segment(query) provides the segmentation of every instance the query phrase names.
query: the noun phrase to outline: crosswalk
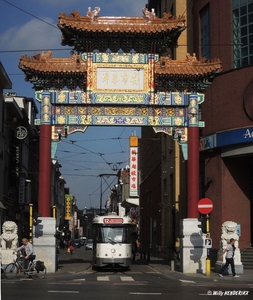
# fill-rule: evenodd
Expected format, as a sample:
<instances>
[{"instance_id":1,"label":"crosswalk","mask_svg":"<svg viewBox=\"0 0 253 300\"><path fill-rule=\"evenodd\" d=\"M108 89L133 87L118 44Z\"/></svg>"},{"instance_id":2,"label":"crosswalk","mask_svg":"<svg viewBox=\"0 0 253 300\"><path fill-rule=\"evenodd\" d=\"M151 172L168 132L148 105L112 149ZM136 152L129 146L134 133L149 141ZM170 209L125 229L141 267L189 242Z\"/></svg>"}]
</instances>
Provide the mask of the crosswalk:
<instances>
[{"instance_id":1,"label":"crosswalk","mask_svg":"<svg viewBox=\"0 0 253 300\"><path fill-rule=\"evenodd\" d=\"M103 276L99 275L100 276L90 276L79 278L74 279L66 281L54 281L49 284L61 284L63 283L71 285L71 284L76 285L86 284L97 283L109 283L117 285L126 285L130 284L139 285L145 285L149 282L145 281L141 281L135 280L132 276L128 276L124 275L125 276L119 275L107 275Z\"/></svg>"},{"instance_id":2,"label":"crosswalk","mask_svg":"<svg viewBox=\"0 0 253 300\"><path fill-rule=\"evenodd\" d=\"M132 282L136 280L131 276L111 276L105 275L107 276L97 276L95 277L95 281L103 282L114 281L128 282ZM80 281L84 281L89 280L87 281L94 280L94 277L90 278L85 278L75 279L72 281L76 282Z\"/></svg>"}]
</instances>

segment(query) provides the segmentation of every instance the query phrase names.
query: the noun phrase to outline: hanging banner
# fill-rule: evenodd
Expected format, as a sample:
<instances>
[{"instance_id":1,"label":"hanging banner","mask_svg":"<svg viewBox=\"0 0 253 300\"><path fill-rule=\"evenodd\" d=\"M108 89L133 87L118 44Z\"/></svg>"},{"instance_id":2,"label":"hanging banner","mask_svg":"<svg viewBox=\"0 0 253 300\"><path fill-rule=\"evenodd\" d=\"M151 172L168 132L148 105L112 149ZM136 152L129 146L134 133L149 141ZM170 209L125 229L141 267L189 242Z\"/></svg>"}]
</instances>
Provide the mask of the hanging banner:
<instances>
[{"instance_id":1,"label":"hanging banner","mask_svg":"<svg viewBox=\"0 0 253 300\"><path fill-rule=\"evenodd\" d=\"M138 137L132 137L130 137L130 197L138 197L138 147L138 143L137 141L136 143L136 138L138 139ZM133 147L132 145L137 145Z\"/></svg>"},{"instance_id":2,"label":"hanging banner","mask_svg":"<svg viewBox=\"0 0 253 300\"><path fill-rule=\"evenodd\" d=\"M71 220L72 216L72 208L73 196L70 194L66 194L65 197L65 220Z\"/></svg>"}]
</instances>

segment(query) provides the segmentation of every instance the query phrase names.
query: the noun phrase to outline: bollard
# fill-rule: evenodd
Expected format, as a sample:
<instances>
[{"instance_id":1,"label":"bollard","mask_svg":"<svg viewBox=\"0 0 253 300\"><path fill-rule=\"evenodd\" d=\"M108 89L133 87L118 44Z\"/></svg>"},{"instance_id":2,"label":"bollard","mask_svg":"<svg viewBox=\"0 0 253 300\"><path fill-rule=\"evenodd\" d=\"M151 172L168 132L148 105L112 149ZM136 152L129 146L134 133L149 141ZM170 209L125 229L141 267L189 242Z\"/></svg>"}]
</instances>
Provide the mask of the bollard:
<instances>
[{"instance_id":1,"label":"bollard","mask_svg":"<svg viewBox=\"0 0 253 300\"><path fill-rule=\"evenodd\" d=\"M171 260L171 271L174 271L175 269L175 261L173 260Z\"/></svg>"},{"instance_id":2,"label":"bollard","mask_svg":"<svg viewBox=\"0 0 253 300\"><path fill-rule=\"evenodd\" d=\"M148 251L147 256L147 261L150 262L150 251Z\"/></svg>"},{"instance_id":3,"label":"bollard","mask_svg":"<svg viewBox=\"0 0 253 300\"><path fill-rule=\"evenodd\" d=\"M208 257L206 260L206 276L210 276L210 260Z\"/></svg>"}]
</instances>

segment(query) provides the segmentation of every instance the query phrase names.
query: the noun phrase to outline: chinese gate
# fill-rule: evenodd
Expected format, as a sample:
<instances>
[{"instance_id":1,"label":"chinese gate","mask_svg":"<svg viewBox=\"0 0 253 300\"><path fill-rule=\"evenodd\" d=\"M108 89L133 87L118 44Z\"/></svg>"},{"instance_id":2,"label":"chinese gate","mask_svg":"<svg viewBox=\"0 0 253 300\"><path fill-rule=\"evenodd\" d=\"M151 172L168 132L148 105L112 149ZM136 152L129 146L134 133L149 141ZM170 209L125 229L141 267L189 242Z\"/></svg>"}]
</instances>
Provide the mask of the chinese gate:
<instances>
[{"instance_id":1,"label":"chinese gate","mask_svg":"<svg viewBox=\"0 0 253 300\"><path fill-rule=\"evenodd\" d=\"M165 54L169 48L175 47L180 33L186 28L184 17L174 17L164 12L163 18L156 18L155 13L143 8L143 17L99 17L100 8L96 7L93 12L89 7L86 15L81 16L78 10L69 15L60 13L58 25L62 33L62 45L68 45L73 47L69 58L53 58L51 51L43 52L32 57L22 56L19 65L36 90L36 99L40 102L41 114L37 123L40 127L40 159L39 182L39 210L45 218L50 216L50 185L51 157L54 157L59 140L74 132L80 131L84 132L88 126L152 126L156 132L163 132L173 136L182 146L184 155L188 160L188 218L198 218L197 204L199 197L199 127L205 124L199 120L199 106L204 100L203 90L210 84L210 80L221 70L221 64L219 60L213 61L198 60L195 55L186 54L186 59L182 61L172 60L170 56Z\"/></svg>"}]
</instances>

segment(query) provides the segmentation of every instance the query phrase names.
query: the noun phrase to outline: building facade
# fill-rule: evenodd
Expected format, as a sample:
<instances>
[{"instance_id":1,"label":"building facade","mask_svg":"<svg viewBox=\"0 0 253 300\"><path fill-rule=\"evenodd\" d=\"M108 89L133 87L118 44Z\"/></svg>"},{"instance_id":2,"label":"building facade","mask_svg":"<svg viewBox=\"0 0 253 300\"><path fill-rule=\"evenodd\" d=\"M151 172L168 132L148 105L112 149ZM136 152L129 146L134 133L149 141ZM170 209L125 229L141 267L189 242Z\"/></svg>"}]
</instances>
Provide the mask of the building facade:
<instances>
[{"instance_id":1,"label":"building facade","mask_svg":"<svg viewBox=\"0 0 253 300\"><path fill-rule=\"evenodd\" d=\"M213 241L212 258L212 265L216 259L216 253L220 247L221 229L222 223L230 220L238 223L238 232L240 236L239 248L243 249L251 247L253 239L253 192L252 149L253 133L252 122L253 118L252 101L253 83L252 76L253 50L252 46L253 34L253 0L238 0L212 1L208 0L190 1L152 1L148 2L149 8L155 8L156 12L161 14L165 11L171 11L172 15L186 14L187 28L178 39L178 48L170 52L174 59L184 59L180 54L181 48L185 46L186 52L196 53L196 57L205 59L218 58L222 61L222 72L205 91L205 100L201 107L201 118L205 123L205 127L200 130L200 198L207 197L213 201L214 208L210 216L210 230ZM151 135L147 128L142 129L142 138L148 138L149 142L143 142L145 150L141 152L143 164L150 157L157 162L156 166L161 168L159 175L162 179L160 195L156 201L155 209L160 210L159 203L163 203L164 208L170 202L174 205L178 197L182 197L180 212L173 228L173 213L167 220L161 213L161 245L166 246L172 242L176 244L179 234L178 219L187 217L186 198L185 191L187 187L186 176L187 162L182 160L181 149L176 153L178 145L167 136L161 137ZM149 202L145 200L145 191L142 185L152 177L152 169L146 171L144 166L141 183L141 207ZM163 155L171 158L170 164L164 165ZM154 152L150 146L157 142L158 151ZM168 194L169 199L168 203L162 199ZM181 157L178 164L179 168L177 173L177 157ZM183 189L177 189L179 183Z\"/></svg>"},{"instance_id":2,"label":"building facade","mask_svg":"<svg viewBox=\"0 0 253 300\"><path fill-rule=\"evenodd\" d=\"M252 152L253 148L252 139L252 102L253 82L252 77L253 65L253 49L252 45L253 35L253 1L249 0L243 1L238 0L212 1L202 1L197 2L193 7L194 31L200 33L194 35L194 45L199 45L195 50L198 55L208 57L218 57L222 60L223 71L214 81L212 86L207 89L205 101L202 106L202 117L205 122L205 126L201 133L201 195L213 199L214 209L211 215L211 227L214 249L218 249L221 232L221 226L223 222L230 220L237 222L240 226L240 237L239 248L251 247L253 240L253 224L252 217L253 209L252 176L253 172L252 165Z\"/></svg>"},{"instance_id":3,"label":"building facade","mask_svg":"<svg viewBox=\"0 0 253 300\"><path fill-rule=\"evenodd\" d=\"M151 252L156 255L163 255L170 258L172 246L180 247L180 219L186 218L186 200L187 196L186 173L186 168L187 164L183 156L182 150L177 141L174 141L172 136L161 133L156 134L152 128L146 127L142 129L142 137L140 141L140 167L141 171L140 190L141 238L146 246L149 245ZM150 0L148 3L148 9L154 8L157 16L162 17L164 12L170 13L174 16L185 15L187 22L187 28L181 34L178 40L178 47L168 49L167 55L176 60L185 61L186 57L186 53L193 53L193 38L192 15L191 13L192 5L191 1L183 0L179 1L173 0L164 0L154 1ZM150 228L150 233L143 228ZM149 218L145 217L149 211ZM153 185L157 182L156 187Z\"/></svg>"}]
</instances>

